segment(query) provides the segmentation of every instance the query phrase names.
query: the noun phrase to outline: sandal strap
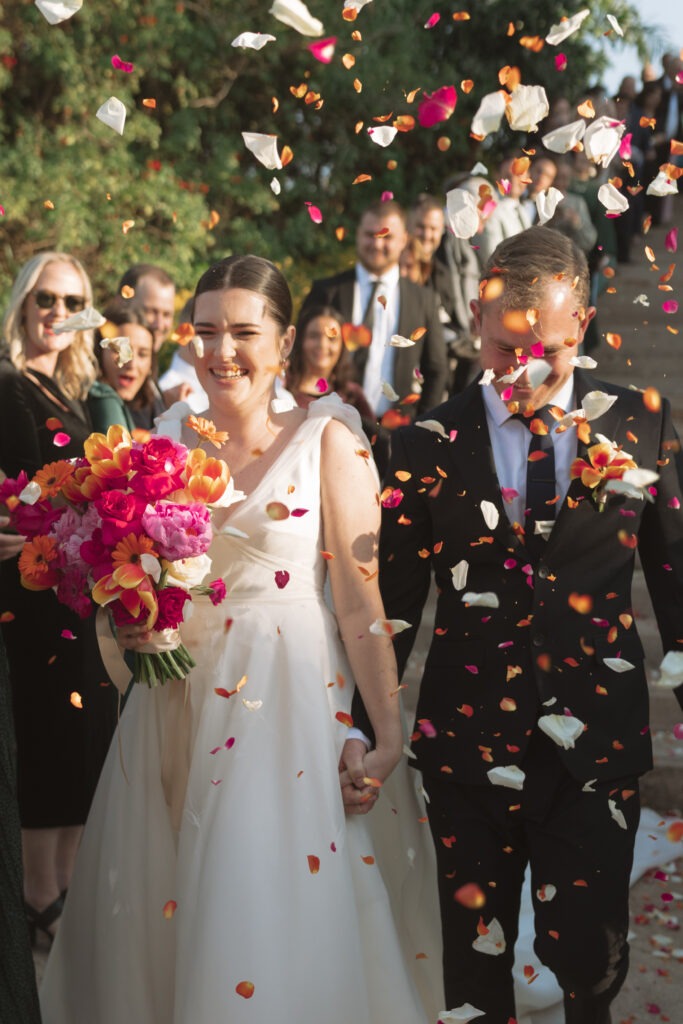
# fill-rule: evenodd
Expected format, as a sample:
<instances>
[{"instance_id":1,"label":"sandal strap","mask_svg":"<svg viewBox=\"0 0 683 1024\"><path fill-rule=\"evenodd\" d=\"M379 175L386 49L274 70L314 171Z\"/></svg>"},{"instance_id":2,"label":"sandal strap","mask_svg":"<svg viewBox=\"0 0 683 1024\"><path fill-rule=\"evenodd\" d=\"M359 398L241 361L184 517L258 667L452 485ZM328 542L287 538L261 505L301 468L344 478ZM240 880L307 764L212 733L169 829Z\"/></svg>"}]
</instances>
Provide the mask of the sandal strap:
<instances>
[{"instance_id":1,"label":"sandal strap","mask_svg":"<svg viewBox=\"0 0 683 1024\"><path fill-rule=\"evenodd\" d=\"M28 921L32 926L45 932L61 915L64 907L64 897L61 893L56 899L43 910L39 912L33 907L25 902L24 906Z\"/></svg>"}]
</instances>

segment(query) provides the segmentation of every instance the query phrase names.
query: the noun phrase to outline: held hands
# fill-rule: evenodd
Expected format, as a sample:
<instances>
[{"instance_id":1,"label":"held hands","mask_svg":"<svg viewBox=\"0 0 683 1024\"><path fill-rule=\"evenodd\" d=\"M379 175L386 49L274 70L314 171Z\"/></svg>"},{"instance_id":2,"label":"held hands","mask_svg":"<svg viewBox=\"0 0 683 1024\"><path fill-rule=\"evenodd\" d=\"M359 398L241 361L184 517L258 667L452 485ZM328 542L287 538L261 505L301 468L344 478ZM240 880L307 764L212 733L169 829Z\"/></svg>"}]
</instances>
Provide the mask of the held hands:
<instances>
[{"instance_id":1,"label":"held hands","mask_svg":"<svg viewBox=\"0 0 683 1024\"><path fill-rule=\"evenodd\" d=\"M368 753L365 743L358 739L349 739L345 743L339 763L340 781L344 806L347 814L366 814L374 807L381 791L376 781L383 783L399 762L401 755L401 746L388 748L381 745Z\"/></svg>"}]
</instances>

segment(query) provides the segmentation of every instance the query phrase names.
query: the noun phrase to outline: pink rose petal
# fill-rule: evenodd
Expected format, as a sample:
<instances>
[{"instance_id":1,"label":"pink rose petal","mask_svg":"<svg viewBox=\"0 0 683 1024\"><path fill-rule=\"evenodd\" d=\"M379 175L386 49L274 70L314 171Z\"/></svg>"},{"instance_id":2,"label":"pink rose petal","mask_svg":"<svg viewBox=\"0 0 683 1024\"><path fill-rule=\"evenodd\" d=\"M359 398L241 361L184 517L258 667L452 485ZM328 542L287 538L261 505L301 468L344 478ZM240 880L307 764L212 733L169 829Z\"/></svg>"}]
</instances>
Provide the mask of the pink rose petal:
<instances>
[{"instance_id":1,"label":"pink rose petal","mask_svg":"<svg viewBox=\"0 0 683 1024\"><path fill-rule=\"evenodd\" d=\"M453 442L456 438L458 433L458 431L454 429L449 432L449 442Z\"/></svg>"},{"instance_id":2,"label":"pink rose petal","mask_svg":"<svg viewBox=\"0 0 683 1024\"><path fill-rule=\"evenodd\" d=\"M316 382L315 387L317 391L321 394L325 394L329 390L329 386L327 380L323 378L319 378Z\"/></svg>"},{"instance_id":3,"label":"pink rose petal","mask_svg":"<svg viewBox=\"0 0 683 1024\"><path fill-rule=\"evenodd\" d=\"M501 487L501 492L503 499L506 503L511 503L515 498L519 496L519 492L513 488L509 488Z\"/></svg>"},{"instance_id":4,"label":"pink rose petal","mask_svg":"<svg viewBox=\"0 0 683 1024\"><path fill-rule=\"evenodd\" d=\"M111 63L114 68L129 74L133 72L134 68L134 64L129 62L123 61L117 54L111 57Z\"/></svg>"},{"instance_id":5,"label":"pink rose petal","mask_svg":"<svg viewBox=\"0 0 683 1024\"><path fill-rule=\"evenodd\" d=\"M439 12L434 12L428 19L424 26L425 29L430 29L436 25L440 20L441 16Z\"/></svg>"},{"instance_id":6,"label":"pink rose petal","mask_svg":"<svg viewBox=\"0 0 683 1024\"><path fill-rule=\"evenodd\" d=\"M619 155L622 160L630 160L632 155L631 143L632 139L632 133L627 133L622 137L619 148Z\"/></svg>"},{"instance_id":7,"label":"pink rose petal","mask_svg":"<svg viewBox=\"0 0 683 1024\"><path fill-rule=\"evenodd\" d=\"M296 517L298 518L304 516L310 510L302 508L297 508L290 513L292 517Z\"/></svg>"},{"instance_id":8,"label":"pink rose petal","mask_svg":"<svg viewBox=\"0 0 683 1024\"><path fill-rule=\"evenodd\" d=\"M544 346L543 342L540 341L533 343L530 349L532 355L536 358L542 358L544 354Z\"/></svg>"},{"instance_id":9,"label":"pink rose petal","mask_svg":"<svg viewBox=\"0 0 683 1024\"><path fill-rule=\"evenodd\" d=\"M322 63L327 64L331 63L335 50L335 45L337 41L337 37L328 37L310 44L307 47L315 59Z\"/></svg>"},{"instance_id":10,"label":"pink rose petal","mask_svg":"<svg viewBox=\"0 0 683 1024\"><path fill-rule=\"evenodd\" d=\"M554 58L556 70L559 72L563 72L567 67L567 56L563 53L559 53Z\"/></svg>"},{"instance_id":11,"label":"pink rose petal","mask_svg":"<svg viewBox=\"0 0 683 1024\"><path fill-rule=\"evenodd\" d=\"M675 738L679 740L683 740L683 723L676 723L673 728L673 734Z\"/></svg>"},{"instance_id":12,"label":"pink rose petal","mask_svg":"<svg viewBox=\"0 0 683 1024\"><path fill-rule=\"evenodd\" d=\"M504 402L509 401L512 397L513 392L513 388L510 384L510 386L506 387L502 393L501 397Z\"/></svg>"},{"instance_id":13,"label":"pink rose petal","mask_svg":"<svg viewBox=\"0 0 683 1024\"><path fill-rule=\"evenodd\" d=\"M677 251L677 244L678 228L672 228L667 234L665 240L665 246L668 251L673 253Z\"/></svg>"},{"instance_id":14,"label":"pink rose petal","mask_svg":"<svg viewBox=\"0 0 683 1024\"><path fill-rule=\"evenodd\" d=\"M280 570L275 572L274 576L276 585L279 589L283 589L288 583L290 578L290 574L285 570Z\"/></svg>"},{"instance_id":15,"label":"pink rose petal","mask_svg":"<svg viewBox=\"0 0 683 1024\"><path fill-rule=\"evenodd\" d=\"M477 675L479 671L478 667L475 665L465 665L466 670L470 672L472 674Z\"/></svg>"},{"instance_id":16,"label":"pink rose petal","mask_svg":"<svg viewBox=\"0 0 683 1024\"><path fill-rule=\"evenodd\" d=\"M454 86L443 86L431 94L424 93L418 108L418 122L423 127L431 127L450 118L455 109L457 101L456 90Z\"/></svg>"},{"instance_id":17,"label":"pink rose petal","mask_svg":"<svg viewBox=\"0 0 683 1024\"><path fill-rule=\"evenodd\" d=\"M0 216L4 216L5 214L5 209L1 204L0 206Z\"/></svg>"},{"instance_id":18,"label":"pink rose petal","mask_svg":"<svg viewBox=\"0 0 683 1024\"><path fill-rule=\"evenodd\" d=\"M76 638L72 631L68 629L64 629L61 633L61 637L65 639L71 640L75 640Z\"/></svg>"},{"instance_id":19,"label":"pink rose petal","mask_svg":"<svg viewBox=\"0 0 683 1024\"><path fill-rule=\"evenodd\" d=\"M430 720L425 719L418 722L418 729L428 738L436 738L437 732Z\"/></svg>"},{"instance_id":20,"label":"pink rose petal","mask_svg":"<svg viewBox=\"0 0 683 1024\"><path fill-rule=\"evenodd\" d=\"M71 440L71 436L63 432L57 432L53 438L53 444L58 447L63 447L69 444Z\"/></svg>"},{"instance_id":21,"label":"pink rose petal","mask_svg":"<svg viewBox=\"0 0 683 1024\"><path fill-rule=\"evenodd\" d=\"M517 561L512 558L507 558L504 563L504 567L507 571L517 566Z\"/></svg>"},{"instance_id":22,"label":"pink rose petal","mask_svg":"<svg viewBox=\"0 0 683 1024\"><path fill-rule=\"evenodd\" d=\"M382 506L386 508L395 508L400 504L404 496L403 492L399 488L395 488L388 494L384 496L381 502Z\"/></svg>"},{"instance_id":23,"label":"pink rose petal","mask_svg":"<svg viewBox=\"0 0 683 1024\"><path fill-rule=\"evenodd\" d=\"M662 308L665 313L670 314L674 314L678 312L679 305L676 300L667 300L662 304Z\"/></svg>"},{"instance_id":24,"label":"pink rose petal","mask_svg":"<svg viewBox=\"0 0 683 1024\"><path fill-rule=\"evenodd\" d=\"M308 212L311 219L314 223L318 224L322 223L323 219L322 213L318 207L314 205L310 202L305 202L305 204L308 208Z\"/></svg>"},{"instance_id":25,"label":"pink rose petal","mask_svg":"<svg viewBox=\"0 0 683 1024\"><path fill-rule=\"evenodd\" d=\"M394 193L390 191L383 191L380 198L381 202L388 202L394 200Z\"/></svg>"}]
</instances>

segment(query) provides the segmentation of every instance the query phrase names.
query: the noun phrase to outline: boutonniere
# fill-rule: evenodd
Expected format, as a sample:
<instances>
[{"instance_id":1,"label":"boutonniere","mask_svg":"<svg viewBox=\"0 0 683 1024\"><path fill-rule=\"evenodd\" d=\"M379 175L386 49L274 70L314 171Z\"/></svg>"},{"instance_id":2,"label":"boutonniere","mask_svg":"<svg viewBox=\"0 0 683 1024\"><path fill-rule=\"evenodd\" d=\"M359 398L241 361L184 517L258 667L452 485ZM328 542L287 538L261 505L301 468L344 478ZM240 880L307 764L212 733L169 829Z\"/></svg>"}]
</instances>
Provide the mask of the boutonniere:
<instances>
[{"instance_id":1,"label":"boutonniere","mask_svg":"<svg viewBox=\"0 0 683 1024\"><path fill-rule=\"evenodd\" d=\"M599 441L587 449L588 460L579 457L573 461L570 470L571 479L580 478L583 485L590 489L599 511L603 511L609 494L621 494L635 499L653 501L652 486L659 477L654 471L639 468L634 459L617 444L601 435L597 435Z\"/></svg>"}]
</instances>

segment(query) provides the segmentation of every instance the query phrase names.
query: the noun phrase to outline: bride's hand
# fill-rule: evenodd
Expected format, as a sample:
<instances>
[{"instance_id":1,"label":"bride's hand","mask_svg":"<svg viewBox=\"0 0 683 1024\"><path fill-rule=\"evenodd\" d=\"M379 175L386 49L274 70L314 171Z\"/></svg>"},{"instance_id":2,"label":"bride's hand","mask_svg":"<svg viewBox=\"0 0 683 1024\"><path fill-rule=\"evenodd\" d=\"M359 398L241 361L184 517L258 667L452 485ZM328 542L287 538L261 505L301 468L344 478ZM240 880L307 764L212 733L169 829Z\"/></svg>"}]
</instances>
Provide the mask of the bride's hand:
<instances>
[{"instance_id":1,"label":"bride's hand","mask_svg":"<svg viewBox=\"0 0 683 1024\"><path fill-rule=\"evenodd\" d=\"M135 651L142 647L152 639L152 632L144 625L129 624L118 627L116 631L116 640L119 646L125 649Z\"/></svg>"},{"instance_id":2,"label":"bride's hand","mask_svg":"<svg viewBox=\"0 0 683 1024\"><path fill-rule=\"evenodd\" d=\"M349 739L343 749L339 767L343 802L347 814L365 814L373 808L381 792L381 785L397 765L401 756L401 748L384 747L380 744L375 750L368 752L364 743L357 739Z\"/></svg>"}]
</instances>

